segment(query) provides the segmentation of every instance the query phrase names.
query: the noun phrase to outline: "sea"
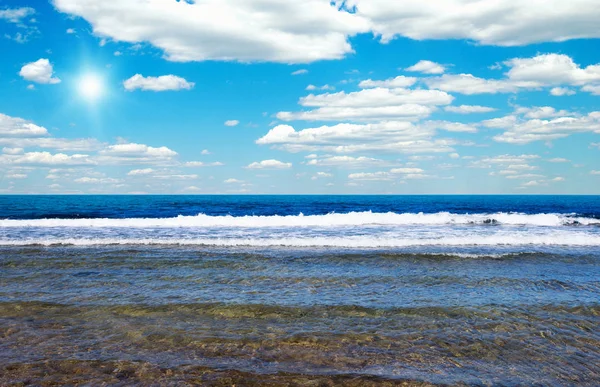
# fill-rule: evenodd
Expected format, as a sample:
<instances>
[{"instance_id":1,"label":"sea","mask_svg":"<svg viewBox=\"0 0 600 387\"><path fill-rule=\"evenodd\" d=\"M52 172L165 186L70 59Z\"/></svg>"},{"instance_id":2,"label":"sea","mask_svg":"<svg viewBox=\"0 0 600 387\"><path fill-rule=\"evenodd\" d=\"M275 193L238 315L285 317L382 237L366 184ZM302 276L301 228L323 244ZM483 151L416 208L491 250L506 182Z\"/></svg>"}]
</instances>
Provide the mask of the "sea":
<instances>
[{"instance_id":1,"label":"sea","mask_svg":"<svg viewBox=\"0 0 600 387\"><path fill-rule=\"evenodd\" d=\"M0 385L94 385L347 386L600 386L600 196L197 196L6 196L0 196Z\"/></svg>"}]
</instances>

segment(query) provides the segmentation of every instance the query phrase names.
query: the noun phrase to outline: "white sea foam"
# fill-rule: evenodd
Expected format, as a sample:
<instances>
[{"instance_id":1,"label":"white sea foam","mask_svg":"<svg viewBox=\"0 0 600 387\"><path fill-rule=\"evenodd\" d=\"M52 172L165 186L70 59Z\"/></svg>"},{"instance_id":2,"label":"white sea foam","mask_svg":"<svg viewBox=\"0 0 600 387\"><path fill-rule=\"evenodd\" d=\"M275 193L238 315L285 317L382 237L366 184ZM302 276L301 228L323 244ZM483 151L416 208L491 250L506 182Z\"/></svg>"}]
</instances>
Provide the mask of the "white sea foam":
<instances>
[{"instance_id":1,"label":"white sea foam","mask_svg":"<svg viewBox=\"0 0 600 387\"><path fill-rule=\"evenodd\" d=\"M146 238L48 238L9 240L0 240L0 245L9 246L40 245L46 246L59 244L81 246L106 245L152 245L231 246L266 247L280 246L293 247L326 247L349 248L394 248L424 246L524 246L530 245L547 246L600 246L600 235L595 235L583 233L576 234L574 233L562 235L558 233L554 233L543 235L529 235L524 233L515 235L487 235L453 236L434 238L382 238L374 236L290 238L192 238L186 239L168 238L164 239Z\"/></svg>"},{"instance_id":2,"label":"white sea foam","mask_svg":"<svg viewBox=\"0 0 600 387\"><path fill-rule=\"evenodd\" d=\"M122 219L108 218L86 219L42 219L20 220L0 220L0 228L15 227L65 227L88 228L132 228L227 227L252 228L285 227L326 227L383 225L387 226L416 225L475 224L482 224L491 223L505 225L549 226L553 227L576 224L585 225L600 225L600 219L576 217L565 214L533 214L511 213L475 214L455 214L447 212L442 212L429 214L421 213L375 213L369 212L332 213L324 215L254 216L212 216L201 214L194 216L181 216L170 218L128 218Z\"/></svg>"}]
</instances>

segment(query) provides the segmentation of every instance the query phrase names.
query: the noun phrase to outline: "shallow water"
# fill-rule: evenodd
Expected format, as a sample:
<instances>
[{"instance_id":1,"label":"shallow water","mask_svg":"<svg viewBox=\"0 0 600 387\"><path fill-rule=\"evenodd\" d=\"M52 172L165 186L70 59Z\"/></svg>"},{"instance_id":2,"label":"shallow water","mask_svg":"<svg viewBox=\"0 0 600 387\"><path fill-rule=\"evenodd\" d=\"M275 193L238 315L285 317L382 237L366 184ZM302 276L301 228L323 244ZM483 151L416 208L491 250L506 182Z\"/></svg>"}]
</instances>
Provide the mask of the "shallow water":
<instances>
[{"instance_id":1,"label":"shallow water","mask_svg":"<svg viewBox=\"0 0 600 387\"><path fill-rule=\"evenodd\" d=\"M60 217L52 219L45 201L33 197L15 202L32 209L27 217L0 213L0 307L0 384L219 385L561 385L600 385L600 236L598 199L525 198L527 212L509 213L505 197L471 214L460 197L451 207L453 212L440 211L439 199L430 198L421 215L417 212L364 212L374 198L338 200L337 207L364 211L356 216L347 212L336 217L293 202L275 218L265 202L258 216L248 212L254 198L238 199L238 214L176 217L156 218L140 207L131 209L136 216L115 217L96 209L96 216L67 217L68 208L52 208ZM382 199L377 209L394 211L395 204ZM162 197L147 199L169 213ZM289 214L302 207L308 216ZM213 206L205 204L202 213L209 214ZM228 196L220 205L233 207ZM137 205L151 207L142 198ZM99 198L89 198L92 208Z\"/></svg>"},{"instance_id":2,"label":"shallow water","mask_svg":"<svg viewBox=\"0 0 600 387\"><path fill-rule=\"evenodd\" d=\"M267 375L282 372L318 376L355 375L450 384L499 385L533 384L564 385L573 384L594 385L600 382L600 281L600 256L592 254L563 254L533 253L490 256L300 250L255 251L193 247L5 247L0 250L0 337L0 364L36 364L46 361L125 361L176 370L192 366L235 370Z\"/></svg>"}]
</instances>

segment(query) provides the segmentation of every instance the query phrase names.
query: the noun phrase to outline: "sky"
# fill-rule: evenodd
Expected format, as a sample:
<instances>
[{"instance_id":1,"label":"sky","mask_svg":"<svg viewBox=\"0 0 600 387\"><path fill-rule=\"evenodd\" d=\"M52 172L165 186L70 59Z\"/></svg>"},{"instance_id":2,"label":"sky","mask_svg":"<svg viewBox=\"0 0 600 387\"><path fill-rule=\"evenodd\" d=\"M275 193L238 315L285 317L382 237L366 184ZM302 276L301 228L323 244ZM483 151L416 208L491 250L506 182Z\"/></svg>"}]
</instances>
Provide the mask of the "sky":
<instances>
[{"instance_id":1,"label":"sky","mask_svg":"<svg viewBox=\"0 0 600 387\"><path fill-rule=\"evenodd\" d=\"M394 1L384 0L305 0L299 3L287 0L0 0L0 194L240 194L600 194L600 3L596 0L497 1L467 0Z\"/></svg>"}]
</instances>

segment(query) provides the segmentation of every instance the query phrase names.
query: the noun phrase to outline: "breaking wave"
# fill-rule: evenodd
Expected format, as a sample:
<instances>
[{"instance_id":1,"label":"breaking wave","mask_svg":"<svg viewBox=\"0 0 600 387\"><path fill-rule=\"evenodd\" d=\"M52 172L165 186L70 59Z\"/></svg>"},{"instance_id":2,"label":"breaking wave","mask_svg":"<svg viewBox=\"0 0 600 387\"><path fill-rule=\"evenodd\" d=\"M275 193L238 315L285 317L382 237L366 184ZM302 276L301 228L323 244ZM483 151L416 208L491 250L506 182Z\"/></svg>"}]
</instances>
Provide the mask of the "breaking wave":
<instances>
[{"instance_id":1,"label":"breaking wave","mask_svg":"<svg viewBox=\"0 0 600 387\"><path fill-rule=\"evenodd\" d=\"M573 214L534 214L512 213L474 214L457 214L448 212L428 213L375 213L369 212L330 213L323 215L296 215L282 216L278 215L266 216L212 216L201 214L194 216L181 216L170 218L122 218L56 219L28 219L20 220L6 219L0 220L0 227L74 227L101 228L105 227L142 228L212 227L266 228L271 227L322 227L396 225L456 225L479 224L483 225L544 226L554 227L563 226L592 225L600 225L600 219L577 216Z\"/></svg>"}]
</instances>

